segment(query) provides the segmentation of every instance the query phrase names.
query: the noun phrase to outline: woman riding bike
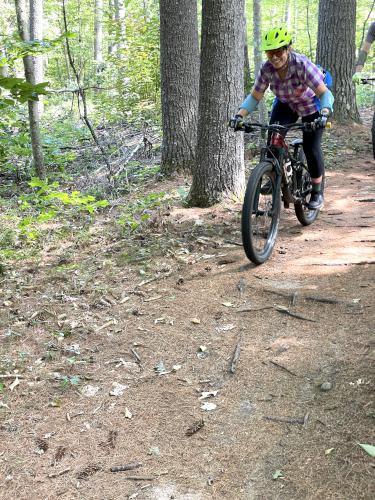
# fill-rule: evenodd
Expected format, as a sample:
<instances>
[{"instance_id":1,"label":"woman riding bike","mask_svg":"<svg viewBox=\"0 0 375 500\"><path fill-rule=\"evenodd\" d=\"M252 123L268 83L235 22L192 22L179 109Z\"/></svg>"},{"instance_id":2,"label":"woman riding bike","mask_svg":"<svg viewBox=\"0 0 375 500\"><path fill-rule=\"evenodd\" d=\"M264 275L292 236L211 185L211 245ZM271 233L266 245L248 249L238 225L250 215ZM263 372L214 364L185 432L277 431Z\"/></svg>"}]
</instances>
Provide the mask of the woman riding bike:
<instances>
[{"instance_id":1,"label":"woman riding bike","mask_svg":"<svg viewBox=\"0 0 375 500\"><path fill-rule=\"evenodd\" d=\"M262 43L262 48L266 53L268 59L261 67L253 88L250 94L241 105L239 111L230 121L230 125L236 130L241 130L243 118L250 113L255 111L266 90L270 85L271 90L277 97L271 112L270 123L289 124L297 121L300 116L303 122L315 122L314 130L303 132L303 147L312 183L312 191L308 207L312 210L320 209L323 205L324 200L323 193L324 161L321 146L322 133L328 117L333 108L334 97L329 89L325 86L323 72L305 56L295 52L291 49L292 39L286 28L274 28L265 34Z\"/></svg>"},{"instance_id":2,"label":"woman riding bike","mask_svg":"<svg viewBox=\"0 0 375 500\"><path fill-rule=\"evenodd\" d=\"M360 72L362 72L365 63L368 55L370 51L371 47L375 40L375 22L372 22L369 28L364 41L359 52L355 68L356 74L352 76L355 83L361 81ZM373 152L373 156L375 160L375 111L374 111L372 123L372 132ZM375 106L375 93L374 95L373 102L373 106Z\"/></svg>"}]
</instances>

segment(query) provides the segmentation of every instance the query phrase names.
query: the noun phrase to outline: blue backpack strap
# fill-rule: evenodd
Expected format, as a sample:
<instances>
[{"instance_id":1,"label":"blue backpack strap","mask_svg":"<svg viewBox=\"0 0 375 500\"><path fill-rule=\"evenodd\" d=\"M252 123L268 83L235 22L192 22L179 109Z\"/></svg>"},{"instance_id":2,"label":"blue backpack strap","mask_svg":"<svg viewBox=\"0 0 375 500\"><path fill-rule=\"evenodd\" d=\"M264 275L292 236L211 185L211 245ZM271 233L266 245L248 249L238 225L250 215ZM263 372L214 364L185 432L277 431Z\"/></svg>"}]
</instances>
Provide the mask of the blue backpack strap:
<instances>
[{"instance_id":1,"label":"blue backpack strap","mask_svg":"<svg viewBox=\"0 0 375 500\"><path fill-rule=\"evenodd\" d=\"M324 81L325 84L328 89L331 89L333 84L333 79L331 73L327 70L325 70L324 73L325 76Z\"/></svg>"},{"instance_id":2,"label":"blue backpack strap","mask_svg":"<svg viewBox=\"0 0 375 500\"><path fill-rule=\"evenodd\" d=\"M322 65L317 64L318 69L322 72L324 77L323 80L324 83L328 89L331 89L333 84L333 79L331 73L326 69L321 66Z\"/></svg>"}]
</instances>

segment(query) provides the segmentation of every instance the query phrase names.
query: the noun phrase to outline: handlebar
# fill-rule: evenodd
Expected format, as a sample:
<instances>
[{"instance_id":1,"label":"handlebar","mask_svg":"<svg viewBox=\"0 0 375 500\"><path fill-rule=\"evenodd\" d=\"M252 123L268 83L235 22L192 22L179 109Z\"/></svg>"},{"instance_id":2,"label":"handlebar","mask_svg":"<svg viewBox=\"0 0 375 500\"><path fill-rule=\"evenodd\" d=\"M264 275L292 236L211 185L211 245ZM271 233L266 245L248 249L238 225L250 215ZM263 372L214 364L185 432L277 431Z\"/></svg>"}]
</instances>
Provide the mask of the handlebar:
<instances>
[{"instance_id":1,"label":"handlebar","mask_svg":"<svg viewBox=\"0 0 375 500\"><path fill-rule=\"evenodd\" d=\"M362 84L369 84L373 82L375 82L375 78L361 78L360 81Z\"/></svg>"},{"instance_id":2,"label":"handlebar","mask_svg":"<svg viewBox=\"0 0 375 500\"><path fill-rule=\"evenodd\" d=\"M243 130L246 134L252 132L256 127L263 131L279 132L292 130L292 129L296 130L311 131L315 130L315 126L314 122L294 123L282 125L280 124L263 124L256 122L253 123L249 122L243 122ZM331 123L327 121L326 128L331 128Z\"/></svg>"}]
</instances>

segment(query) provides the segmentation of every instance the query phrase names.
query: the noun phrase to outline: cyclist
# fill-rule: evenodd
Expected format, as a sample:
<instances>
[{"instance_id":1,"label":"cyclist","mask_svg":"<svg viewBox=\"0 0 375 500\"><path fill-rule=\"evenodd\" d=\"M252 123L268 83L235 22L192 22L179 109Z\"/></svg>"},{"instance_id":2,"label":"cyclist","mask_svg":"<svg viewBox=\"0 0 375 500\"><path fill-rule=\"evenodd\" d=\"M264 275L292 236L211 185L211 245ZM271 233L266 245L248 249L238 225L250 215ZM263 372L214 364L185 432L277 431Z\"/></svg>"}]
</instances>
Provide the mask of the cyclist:
<instances>
[{"instance_id":1,"label":"cyclist","mask_svg":"<svg viewBox=\"0 0 375 500\"><path fill-rule=\"evenodd\" d=\"M250 95L245 99L236 115L231 118L230 125L235 130L240 130L243 118L250 113L255 111L266 90L270 85L271 91L277 96L271 112L270 124L277 122L281 124L294 123L301 117L303 122L314 122L314 130L303 133L303 147L312 181L312 191L308 207L312 210L320 209L324 202L323 187L322 182L324 174L324 163L321 145L322 133L328 117L333 108L334 97L324 83L324 74L307 57L292 50L292 37L285 27L279 27L268 31L262 39L262 48L266 53L268 59L261 67Z\"/></svg>"},{"instance_id":2,"label":"cyclist","mask_svg":"<svg viewBox=\"0 0 375 500\"><path fill-rule=\"evenodd\" d=\"M372 44L375 40L375 22L372 22L367 32L365 40L362 45L357 58L355 71L357 72L361 72L365 63L370 50Z\"/></svg>"},{"instance_id":3,"label":"cyclist","mask_svg":"<svg viewBox=\"0 0 375 500\"><path fill-rule=\"evenodd\" d=\"M372 22L367 32L366 37L362 45L358 55L355 68L356 74L353 75L353 80L356 84L362 80L359 74L362 71L368 55L372 44L375 40L375 22ZM373 156L375 160L375 112L374 112L371 131L372 131ZM374 93L373 104L375 106L375 95Z\"/></svg>"}]
</instances>

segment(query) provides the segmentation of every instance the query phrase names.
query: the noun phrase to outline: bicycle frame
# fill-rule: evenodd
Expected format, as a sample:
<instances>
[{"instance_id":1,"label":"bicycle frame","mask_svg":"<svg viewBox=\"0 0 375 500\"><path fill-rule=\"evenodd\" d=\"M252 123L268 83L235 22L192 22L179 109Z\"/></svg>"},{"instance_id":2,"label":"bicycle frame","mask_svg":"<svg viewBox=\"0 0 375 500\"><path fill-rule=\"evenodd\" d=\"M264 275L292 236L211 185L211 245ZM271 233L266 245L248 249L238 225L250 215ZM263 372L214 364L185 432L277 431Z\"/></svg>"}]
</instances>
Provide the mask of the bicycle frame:
<instances>
[{"instance_id":1,"label":"bicycle frame","mask_svg":"<svg viewBox=\"0 0 375 500\"><path fill-rule=\"evenodd\" d=\"M251 132L255 128L259 128L263 131L271 132L268 144L262 148L260 161L250 174L244 198L241 219L241 228L243 245L247 258L257 265L263 263L271 256L277 237L280 215L280 202L284 201L284 207L288 208L290 203L294 204L294 208L297 219L304 226L312 224L318 216L319 209L311 209L307 199L311 192L311 179L304 161L304 157L300 154L301 140L292 141L289 146L285 139L285 132L290 129L309 130L315 130L318 125L314 123L302 123L286 125L265 125L244 122L241 128L246 132Z\"/></svg>"},{"instance_id":2,"label":"bicycle frame","mask_svg":"<svg viewBox=\"0 0 375 500\"><path fill-rule=\"evenodd\" d=\"M298 153L301 143L291 144L294 148L292 153L290 150L290 146L281 132L293 129L296 130L312 130L311 123L304 123L296 123L285 125L274 124L268 125L263 125L259 123L244 123L244 132L251 132L255 127L272 133L268 144L261 149L260 157L260 161L267 161L272 162L276 175L276 188L283 190L284 202L285 207L289 207L289 203L294 203L307 195L310 191L304 191L298 192L296 170L298 167ZM283 167L290 162L292 172L287 175Z\"/></svg>"}]
</instances>

